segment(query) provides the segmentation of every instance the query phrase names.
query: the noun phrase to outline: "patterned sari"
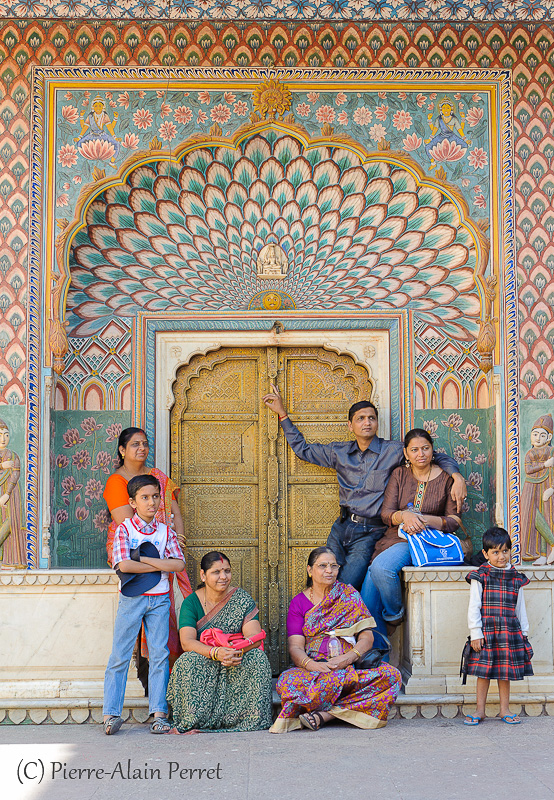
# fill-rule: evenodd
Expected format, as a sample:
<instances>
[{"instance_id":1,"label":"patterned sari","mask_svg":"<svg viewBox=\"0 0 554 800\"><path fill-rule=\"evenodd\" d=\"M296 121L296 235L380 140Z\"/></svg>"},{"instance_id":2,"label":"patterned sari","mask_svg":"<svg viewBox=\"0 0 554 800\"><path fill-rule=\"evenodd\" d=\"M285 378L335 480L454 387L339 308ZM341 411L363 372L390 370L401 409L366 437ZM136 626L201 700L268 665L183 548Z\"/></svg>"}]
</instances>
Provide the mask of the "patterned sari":
<instances>
[{"instance_id":1,"label":"patterned sari","mask_svg":"<svg viewBox=\"0 0 554 800\"><path fill-rule=\"evenodd\" d=\"M182 733L192 730L239 732L267 729L272 723L272 697L271 670L266 654L259 649L253 649L244 654L241 665L234 667L225 667L221 663L194 652L184 652L174 665L169 681L167 698L172 710L174 727ZM196 623L198 639L203 631L210 628L219 628L225 633L239 633L245 623L253 619L258 612L254 601L246 591L234 588L207 614Z\"/></svg>"},{"instance_id":2,"label":"patterned sari","mask_svg":"<svg viewBox=\"0 0 554 800\"><path fill-rule=\"evenodd\" d=\"M170 653L170 665L174 662L182 652L178 633L173 584L173 579L176 579L183 597L188 596L192 591L189 578L186 571L169 575L170 589L170 616L168 645ZM160 483L162 500L155 517L158 522L169 525L171 524L171 509L174 493L179 487L170 478L157 468L151 468L148 473L157 478ZM109 477L103 495L110 511L115 508L128 504L127 485L128 481L121 474L115 473ZM112 567L112 555L115 532L118 527L112 518L109 526L106 546L108 563ZM142 628L141 639L141 653L143 657L148 658L148 650L144 630ZM182 551L186 555L186 542L179 540Z\"/></svg>"},{"instance_id":3,"label":"patterned sari","mask_svg":"<svg viewBox=\"0 0 554 800\"><path fill-rule=\"evenodd\" d=\"M301 728L301 724L298 718L300 714L309 711L323 710L360 728L371 729L385 726L390 706L394 703L401 686L401 677L399 671L387 664L383 664L376 668L357 671L353 666L326 673L310 672L300 667L294 667L285 671L278 680L277 689L282 701L282 710L269 732L282 733ZM320 647L328 632L335 630L339 637L350 636L371 626L370 615L359 594L352 586L336 582L325 599L306 615L303 631L306 642L305 653L317 660L321 660ZM339 638L343 653L347 652L354 646L343 638Z\"/></svg>"}]
</instances>

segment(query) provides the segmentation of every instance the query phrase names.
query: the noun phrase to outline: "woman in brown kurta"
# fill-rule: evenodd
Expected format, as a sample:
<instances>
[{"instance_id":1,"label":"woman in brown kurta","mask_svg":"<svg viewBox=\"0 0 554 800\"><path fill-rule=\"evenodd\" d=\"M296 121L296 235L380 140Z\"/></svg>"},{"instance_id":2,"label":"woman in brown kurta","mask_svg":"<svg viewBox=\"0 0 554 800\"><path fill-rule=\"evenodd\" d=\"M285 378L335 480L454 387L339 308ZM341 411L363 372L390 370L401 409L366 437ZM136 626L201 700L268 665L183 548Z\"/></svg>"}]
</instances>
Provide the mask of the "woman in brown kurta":
<instances>
[{"instance_id":1,"label":"woman in brown kurta","mask_svg":"<svg viewBox=\"0 0 554 800\"><path fill-rule=\"evenodd\" d=\"M381 514L383 522L389 527L383 537L377 542L372 560L361 590L362 598L376 621L378 631L386 635L388 626L398 625L402 620L404 612L400 574L403 567L412 564L408 542L397 535L400 523L405 534L410 535L421 531L428 527L447 532L454 532L460 526L460 519L456 514L456 505L451 496L452 478L433 462L433 440L424 429L414 429L406 434L404 441L404 454L406 458L406 466L395 468L386 487ZM413 504L414 510L408 510L408 503Z\"/></svg>"}]
</instances>

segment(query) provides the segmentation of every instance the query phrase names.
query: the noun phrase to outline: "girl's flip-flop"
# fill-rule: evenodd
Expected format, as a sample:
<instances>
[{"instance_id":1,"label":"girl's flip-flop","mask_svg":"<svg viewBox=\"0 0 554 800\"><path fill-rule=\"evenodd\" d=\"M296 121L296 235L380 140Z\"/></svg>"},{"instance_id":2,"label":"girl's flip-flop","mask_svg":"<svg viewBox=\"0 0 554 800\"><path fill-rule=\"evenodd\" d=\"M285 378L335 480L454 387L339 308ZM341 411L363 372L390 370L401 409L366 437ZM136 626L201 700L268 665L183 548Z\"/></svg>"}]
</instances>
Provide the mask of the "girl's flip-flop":
<instances>
[{"instance_id":1,"label":"girl's flip-flop","mask_svg":"<svg viewBox=\"0 0 554 800\"><path fill-rule=\"evenodd\" d=\"M501 720L507 724L512 725L519 724L523 721L519 718L517 714L513 714L511 715L506 715L501 717Z\"/></svg>"},{"instance_id":2,"label":"girl's flip-flop","mask_svg":"<svg viewBox=\"0 0 554 800\"><path fill-rule=\"evenodd\" d=\"M480 717L469 714L467 714L464 720L464 724L470 726L475 726L479 724L482 720L482 718Z\"/></svg>"}]
</instances>

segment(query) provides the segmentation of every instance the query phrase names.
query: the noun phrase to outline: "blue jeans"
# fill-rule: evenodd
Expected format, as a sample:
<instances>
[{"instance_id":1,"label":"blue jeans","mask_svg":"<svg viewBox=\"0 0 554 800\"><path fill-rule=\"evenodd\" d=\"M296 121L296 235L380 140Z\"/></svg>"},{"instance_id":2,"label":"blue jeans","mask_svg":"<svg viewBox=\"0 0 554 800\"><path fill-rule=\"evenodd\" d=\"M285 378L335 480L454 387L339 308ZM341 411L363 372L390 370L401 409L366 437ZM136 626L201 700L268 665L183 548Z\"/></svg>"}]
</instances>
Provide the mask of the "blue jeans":
<instances>
[{"instance_id":1,"label":"blue jeans","mask_svg":"<svg viewBox=\"0 0 554 800\"><path fill-rule=\"evenodd\" d=\"M115 623L112 650L105 674L103 715L121 716L128 670L134 647L142 622L144 623L149 656L148 690L150 714L168 711L166 696L169 673L169 650L168 646L170 601L169 594L128 597L120 594L120 598Z\"/></svg>"},{"instance_id":2,"label":"blue jeans","mask_svg":"<svg viewBox=\"0 0 554 800\"><path fill-rule=\"evenodd\" d=\"M326 545L334 552L340 567L338 578L340 582L351 585L358 590L360 590L377 541L381 538L386 530L385 526L374 526L366 524L356 523L349 519L341 522L339 517L332 526Z\"/></svg>"},{"instance_id":3,"label":"blue jeans","mask_svg":"<svg viewBox=\"0 0 554 800\"><path fill-rule=\"evenodd\" d=\"M412 564L408 542L401 542L391 546L378 555L368 569L361 591L362 598L375 620L377 631L387 634L386 623L396 623L402 619L404 612L400 574L403 567Z\"/></svg>"}]
</instances>

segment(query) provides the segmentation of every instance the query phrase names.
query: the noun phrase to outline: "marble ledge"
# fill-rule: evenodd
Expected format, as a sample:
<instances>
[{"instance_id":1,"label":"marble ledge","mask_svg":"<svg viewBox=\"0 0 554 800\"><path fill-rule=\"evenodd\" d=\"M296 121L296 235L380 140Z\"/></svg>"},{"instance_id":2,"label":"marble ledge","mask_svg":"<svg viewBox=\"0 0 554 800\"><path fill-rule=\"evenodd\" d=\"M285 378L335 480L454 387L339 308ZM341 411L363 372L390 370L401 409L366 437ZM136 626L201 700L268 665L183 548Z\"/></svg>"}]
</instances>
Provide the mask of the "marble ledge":
<instances>
[{"instance_id":1,"label":"marble ledge","mask_svg":"<svg viewBox=\"0 0 554 800\"><path fill-rule=\"evenodd\" d=\"M458 567L416 567L412 566L404 567L402 571L405 583L422 582L456 582L465 581L465 577L472 568L471 565L463 565ZM545 566L517 566L518 571L522 572L528 577L530 581L554 581L554 565L549 565Z\"/></svg>"},{"instance_id":2,"label":"marble ledge","mask_svg":"<svg viewBox=\"0 0 554 800\"><path fill-rule=\"evenodd\" d=\"M0 570L0 586L37 586L82 585L117 585L118 581L117 574L111 569L87 570L88 569L73 570L51 569L29 569L25 570Z\"/></svg>"}]
</instances>

